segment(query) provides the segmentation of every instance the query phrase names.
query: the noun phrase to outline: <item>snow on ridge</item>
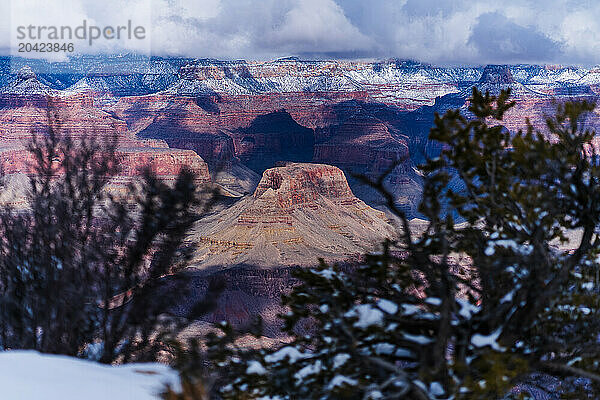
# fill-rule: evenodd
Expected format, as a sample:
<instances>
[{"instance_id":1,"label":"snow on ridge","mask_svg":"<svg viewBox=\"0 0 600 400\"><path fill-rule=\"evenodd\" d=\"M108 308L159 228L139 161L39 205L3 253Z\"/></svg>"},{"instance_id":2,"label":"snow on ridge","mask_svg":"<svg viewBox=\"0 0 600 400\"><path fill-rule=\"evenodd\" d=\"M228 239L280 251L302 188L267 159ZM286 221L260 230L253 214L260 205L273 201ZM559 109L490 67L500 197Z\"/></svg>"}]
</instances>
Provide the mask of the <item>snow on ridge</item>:
<instances>
[{"instance_id":1,"label":"snow on ridge","mask_svg":"<svg viewBox=\"0 0 600 400\"><path fill-rule=\"evenodd\" d=\"M0 89L0 94L19 95L23 96L32 95L55 95L60 92L45 84L40 81L32 69L28 66L23 66L18 72L15 78L5 86Z\"/></svg>"},{"instance_id":2,"label":"snow on ridge","mask_svg":"<svg viewBox=\"0 0 600 400\"><path fill-rule=\"evenodd\" d=\"M110 93L110 89L104 79L100 77L87 76L79 80L72 85L68 87L63 91L66 93L73 93L91 91L107 93Z\"/></svg>"},{"instance_id":3,"label":"snow on ridge","mask_svg":"<svg viewBox=\"0 0 600 400\"><path fill-rule=\"evenodd\" d=\"M144 75L141 83L130 81L129 85L147 85L142 88L145 93L167 93L186 96L200 96L210 94L244 95L267 93L309 92L343 92L366 91L382 101L405 102L415 99L416 104L428 104L436 97L460 92L470 83L476 84L482 75L483 68L466 66L443 67L414 63L341 61L307 61L292 58L266 62L225 61L213 60L160 60L138 63L134 60L123 60L126 66L131 68L131 73ZM546 89L564 86L600 84L599 70L574 67L527 65L506 66L513 74L516 81L512 85L516 91L536 95L544 95ZM42 79L36 77L31 69L25 66L18 77L13 76L12 82L0 90L9 94L55 94L59 92ZM80 71L75 61L72 73L83 74L83 78L67 89L66 93L89 90L88 85L95 91L101 91L108 82L103 83L90 77L104 77L106 70L91 67ZM508 85L487 85L483 83L482 89L496 92ZM137 90L132 90L131 95L135 95ZM542 92L535 92L538 87Z\"/></svg>"}]
</instances>

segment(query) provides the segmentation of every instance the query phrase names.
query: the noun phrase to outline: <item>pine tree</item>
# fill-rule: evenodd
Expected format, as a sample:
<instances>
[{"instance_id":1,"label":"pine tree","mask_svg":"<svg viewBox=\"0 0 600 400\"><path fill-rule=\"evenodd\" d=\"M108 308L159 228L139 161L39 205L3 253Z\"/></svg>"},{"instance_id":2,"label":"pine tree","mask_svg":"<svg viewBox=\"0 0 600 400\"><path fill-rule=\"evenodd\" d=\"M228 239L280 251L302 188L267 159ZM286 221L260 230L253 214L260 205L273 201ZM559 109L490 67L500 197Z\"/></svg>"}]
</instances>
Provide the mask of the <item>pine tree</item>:
<instances>
[{"instance_id":1,"label":"pine tree","mask_svg":"<svg viewBox=\"0 0 600 400\"><path fill-rule=\"evenodd\" d=\"M385 243L380 253L367 255L363 266L351 268L326 265L296 272L300 282L283 301L290 311L284 316L286 332L293 341L278 348L253 351L235 347L230 325L223 325L225 336L213 335L208 342L210 354L221 375L215 389L224 399L488 399L506 397L518 383L532 383L540 373L559 377L564 384L560 388L564 396L600 396L598 269L600 237L596 231L600 218L600 168L590 161L588 145L595 133L583 128L582 117L595 106L584 101L560 104L555 117L547 119L547 132L538 132L528 123L525 130L510 134L501 124L504 113L513 106L507 90L496 97L473 90L468 117L456 109L437 116L429 138L443 143L441 155L421 166L426 178L420 210L429 220L426 232L415 236L404 213L396 207L392 196L384 190L384 177L368 183L380 190L401 222L398 238ZM567 234L577 232L580 238L569 247ZM466 267L456 261L459 254L471 260ZM568 382L585 382L584 389Z\"/></svg>"},{"instance_id":2,"label":"pine tree","mask_svg":"<svg viewBox=\"0 0 600 400\"><path fill-rule=\"evenodd\" d=\"M33 349L43 352L89 357L105 363L153 359L162 345L162 336L177 331L185 321L169 314L170 307L187 291L185 279L177 279L177 275L189 262L193 245L187 241L187 232L203 211L203 207L211 205L211 193L205 197L194 183L194 173L183 168L172 185L161 181L149 170L143 171L140 181L125 188L119 197L110 191L109 184L120 170L116 136L102 139L93 135L74 139L62 133L59 115L49 112L49 131L44 135L36 137L29 147L33 162L26 208L15 210L8 206L0 209L0 346L5 349ZM173 295L159 291L168 275Z\"/></svg>"}]
</instances>

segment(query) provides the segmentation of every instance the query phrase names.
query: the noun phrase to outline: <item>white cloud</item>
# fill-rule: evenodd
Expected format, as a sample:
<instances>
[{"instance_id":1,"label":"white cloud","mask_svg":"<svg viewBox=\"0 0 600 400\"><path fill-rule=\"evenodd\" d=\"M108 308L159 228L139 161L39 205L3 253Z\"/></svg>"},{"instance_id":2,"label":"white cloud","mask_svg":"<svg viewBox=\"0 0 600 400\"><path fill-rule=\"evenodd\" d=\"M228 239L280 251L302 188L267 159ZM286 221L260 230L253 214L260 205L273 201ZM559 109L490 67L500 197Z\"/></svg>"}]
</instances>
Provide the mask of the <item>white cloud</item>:
<instances>
[{"instance_id":1,"label":"white cloud","mask_svg":"<svg viewBox=\"0 0 600 400\"><path fill-rule=\"evenodd\" d=\"M218 16L222 9L221 0L180 0L181 11L181 15L188 16L202 20L206 20Z\"/></svg>"},{"instance_id":2,"label":"white cloud","mask_svg":"<svg viewBox=\"0 0 600 400\"><path fill-rule=\"evenodd\" d=\"M565 42L565 46L569 51L571 57L576 60L598 63L600 58L600 30L598 26L598 16L600 13L591 13L584 11L578 11L566 14L560 26L561 35Z\"/></svg>"},{"instance_id":3,"label":"white cloud","mask_svg":"<svg viewBox=\"0 0 600 400\"><path fill-rule=\"evenodd\" d=\"M298 0L289 11L285 14L283 19L277 27L268 33L266 43L288 51L301 53L308 52L333 52L366 51L372 44L371 39L364 35L347 19L341 7L332 0Z\"/></svg>"}]
</instances>

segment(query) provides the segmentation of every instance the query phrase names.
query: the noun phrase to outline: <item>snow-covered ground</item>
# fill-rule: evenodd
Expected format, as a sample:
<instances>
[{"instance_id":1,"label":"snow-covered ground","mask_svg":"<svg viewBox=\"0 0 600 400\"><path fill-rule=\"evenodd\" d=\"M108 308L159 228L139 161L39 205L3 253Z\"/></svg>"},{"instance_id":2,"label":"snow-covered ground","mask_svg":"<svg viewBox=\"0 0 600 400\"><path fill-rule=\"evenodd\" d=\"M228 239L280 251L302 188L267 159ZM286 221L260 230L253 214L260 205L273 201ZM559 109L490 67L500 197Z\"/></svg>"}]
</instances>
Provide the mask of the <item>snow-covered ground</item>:
<instances>
[{"instance_id":1,"label":"snow-covered ground","mask_svg":"<svg viewBox=\"0 0 600 400\"><path fill-rule=\"evenodd\" d=\"M107 366L93 362L58 355L45 355L32 351L0 351L0 399L23 400L157 400L166 382L177 388L177 373L166 366L158 364L130 364L122 366Z\"/></svg>"}]
</instances>

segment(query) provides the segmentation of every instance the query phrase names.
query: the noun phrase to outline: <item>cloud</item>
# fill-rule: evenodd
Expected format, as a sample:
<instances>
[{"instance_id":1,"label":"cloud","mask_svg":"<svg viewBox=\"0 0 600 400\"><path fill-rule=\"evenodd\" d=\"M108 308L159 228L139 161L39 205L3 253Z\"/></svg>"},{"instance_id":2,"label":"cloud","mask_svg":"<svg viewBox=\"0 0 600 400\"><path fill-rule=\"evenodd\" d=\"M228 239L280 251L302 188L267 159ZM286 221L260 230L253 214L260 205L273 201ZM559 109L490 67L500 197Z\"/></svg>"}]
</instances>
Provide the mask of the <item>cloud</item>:
<instances>
[{"instance_id":1,"label":"cloud","mask_svg":"<svg viewBox=\"0 0 600 400\"><path fill-rule=\"evenodd\" d=\"M365 35L349 21L341 7L334 0L265 0L258 2L247 0L221 0L218 5L218 11L208 18L199 18L197 13L184 13L170 1L160 0L154 10L155 20L153 32L153 51L158 54L191 55L198 57L233 58L271 58L291 55L359 52L369 51L373 44L372 39ZM206 7L197 7L206 12Z\"/></svg>"},{"instance_id":2,"label":"cloud","mask_svg":"<svg viewBox=\"0 0 600 400\"><path fill-rule=\"evenodd\" d=\"M283 18L276 28L269 32L261 43L265 46L278 48L288 52L303 53L357 52L366 51L373 45L371 39L363 34L347 19L341 7L332 0L299 0L290 10L286 12Z\"/></svg>"},{"instance_id":3,"label":"cloud","mask_svg":"<svg viewBox=\"0 0 600 400\"><path fill-rule=\"evenodd\" d=\"M480 55L487 60L504 63L511 62L551 62L556 61L558 56L562 53L562 44L553 40L532 26L521 26L499 12L489 12L480 15L472 30L468 43L474 45Z\"/></svg>"},{"instance_id":4,"label":"cloud","mask_svg":"<svg viewBox=\"0 0 600 400\"><path fill-rule=\"evenodd\" d=\"M494 0L301 0L134 0L126 2L122 0L55 0L51 2L35 0L11 0L12 8L4 1L0 5L0 49L9 47L15 19L63 21L77 25L83 16L100 24L114 24L128 14L148 27L149 42L105 42L85 51L108 52L137 51L156 54L227 59L267 59L295 55L320 58L341 57L353 58L358 57L415 59L436 64L479 64L509 62L599 64L600 57L600 4L586 0L505 0L500 3ZM39 5L20 9L20 4L37 1Z\"/></svg>"}]
</instances>

